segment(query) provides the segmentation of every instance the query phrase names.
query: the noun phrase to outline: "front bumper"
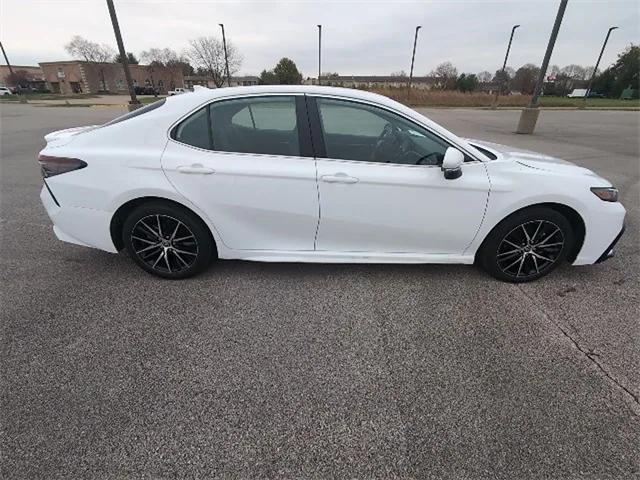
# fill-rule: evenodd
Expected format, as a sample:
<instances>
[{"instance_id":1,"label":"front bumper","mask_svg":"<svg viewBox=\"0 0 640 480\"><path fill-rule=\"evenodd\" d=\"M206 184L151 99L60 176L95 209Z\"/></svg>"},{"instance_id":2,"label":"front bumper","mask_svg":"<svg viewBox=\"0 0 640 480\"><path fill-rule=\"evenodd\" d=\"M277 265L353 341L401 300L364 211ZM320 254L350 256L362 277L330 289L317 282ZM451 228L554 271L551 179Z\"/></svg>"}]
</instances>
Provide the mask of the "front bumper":
<instances>
[{"instance_id":1,"label":"front bumper","mask_svg":"<svg viewBox=\"0 0 640 480\"><path fill-rule=\"evenodd\" d=\"M605 261L614 256L614 248L624 233L625 231L625 226L623 225L622 229L613 241L601 256L597 259L595 263L600 263Z\"/></svg>"}]
</instances>

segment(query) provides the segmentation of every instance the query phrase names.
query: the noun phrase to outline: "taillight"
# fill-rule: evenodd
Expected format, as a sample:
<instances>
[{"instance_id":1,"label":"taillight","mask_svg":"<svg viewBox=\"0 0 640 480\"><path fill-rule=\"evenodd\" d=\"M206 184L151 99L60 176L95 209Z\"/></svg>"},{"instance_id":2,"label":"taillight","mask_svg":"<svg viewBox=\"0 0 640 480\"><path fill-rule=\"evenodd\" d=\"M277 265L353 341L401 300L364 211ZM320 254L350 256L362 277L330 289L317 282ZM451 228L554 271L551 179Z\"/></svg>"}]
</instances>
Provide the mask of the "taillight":
<instances>
[{"instance_id":1,"label":"taillight","mask_svg":"<svg viewBox=\"0 0 640 480\"><path fill-rule=\"evenodd\" d=\"M48 178L60 174L65 173L83 168L87 166L87 163L79 159L75 158L50 156L46 155L39 155L38 160L42 170L43 177Z\"/></svg>"}]
</instances>

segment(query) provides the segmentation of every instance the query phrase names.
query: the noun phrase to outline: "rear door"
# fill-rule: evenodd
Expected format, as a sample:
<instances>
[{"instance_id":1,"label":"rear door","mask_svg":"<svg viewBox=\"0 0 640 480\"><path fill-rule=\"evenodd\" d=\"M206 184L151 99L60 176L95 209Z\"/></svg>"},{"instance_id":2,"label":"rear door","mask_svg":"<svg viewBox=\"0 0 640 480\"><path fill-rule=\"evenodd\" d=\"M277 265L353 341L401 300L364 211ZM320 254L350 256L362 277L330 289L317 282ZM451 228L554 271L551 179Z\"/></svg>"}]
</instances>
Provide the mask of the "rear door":
<instances>
[{"instance_id":1,"label":"rear door","mask_svg":"<svg viewBox=\"0 0 640 480\"><path fill-rule=\"evenodd\" d=\"M204 211L216 228L226 246L237 250L283 250L296 251L313 250L319 212L315 166L310 141L304 96L288 95L271 95L219 100L198 110L174 127L162 160L162 165L168 178L178 191Z\"/></svg>"}]
</instances>

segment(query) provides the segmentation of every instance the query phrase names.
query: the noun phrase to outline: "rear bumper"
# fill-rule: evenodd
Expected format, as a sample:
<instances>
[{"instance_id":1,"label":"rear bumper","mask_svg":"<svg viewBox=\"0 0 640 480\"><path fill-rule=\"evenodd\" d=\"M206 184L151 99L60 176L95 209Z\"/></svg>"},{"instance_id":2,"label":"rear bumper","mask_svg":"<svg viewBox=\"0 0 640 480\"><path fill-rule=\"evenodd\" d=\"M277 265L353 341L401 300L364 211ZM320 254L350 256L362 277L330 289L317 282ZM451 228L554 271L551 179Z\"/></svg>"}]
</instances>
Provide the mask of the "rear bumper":
<instances>
[{"instance_id":1,"label":"rear bumper","mask_svg":"<svg viewBox=\"0 0 640 480\"><path fill-rule=\"evenodd\" d=\"M614 249L616 245L624 233L626 227L623 225L622 229L613 241L600 257L596 260L595 264L600 263L614 256Z\"/></svg>"},{"instance_id":2,"label":"rear bumper","mask_svg":"<svg viewBox=\"0 0 640 480\"><path fill-rule=\"evenodd\" d=\"M110 229L111 213L93 209L60 205L53 196L45 183L41 191L40 198L53 224L53 230L59 240L83 246L91 247L114 253L118 253L111 239Z\"/></svg>"}]
</instances>

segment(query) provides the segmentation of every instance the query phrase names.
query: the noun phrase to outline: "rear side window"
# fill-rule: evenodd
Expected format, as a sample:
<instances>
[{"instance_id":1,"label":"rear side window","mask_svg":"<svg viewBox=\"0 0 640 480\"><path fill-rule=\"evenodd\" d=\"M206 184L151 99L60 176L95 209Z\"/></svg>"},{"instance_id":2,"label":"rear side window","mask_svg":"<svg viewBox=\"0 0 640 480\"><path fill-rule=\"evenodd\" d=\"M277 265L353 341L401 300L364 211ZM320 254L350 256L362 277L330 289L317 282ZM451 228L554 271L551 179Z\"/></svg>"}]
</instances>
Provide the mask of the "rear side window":
<instances>
[{"instance_id":1,"label":"rear side window","mask_svg":"<svg viewBox=\"0 0 640 480\"><path fill-rule=\"evenodd\" d=\"M186 144L205 149L211 149L211 137L208 118L208 107L204 107L199 110L179 124L176 129L174 138L179 141Z\"/></svg>"},{"instance_id":2,"label":"rear side window","mask_svg":"<svg viewBox=\"0 0 640 480\"><path fill-rule=\"evenodd\" d=\"M154 110L164 105L167 99L162 99L145 106L132 111L117 118L103 125L103 126L107 126L119 123L144 114Z\"/></svg>"},{"instance_id":3,"label":"rear side window","mask_svg":"<svg viewBox=\"0 0 640 480\"><path fill-rule=\"evenodd\" d=\"M256 97L215 102L191 115L174 129L173 138L181 142L201 148L205 148L224 152L264 154L290 156L300 156L299 128L297 123L296 100L294 96L270 96L268 97Z\"/></svg>"}]
</instances>

